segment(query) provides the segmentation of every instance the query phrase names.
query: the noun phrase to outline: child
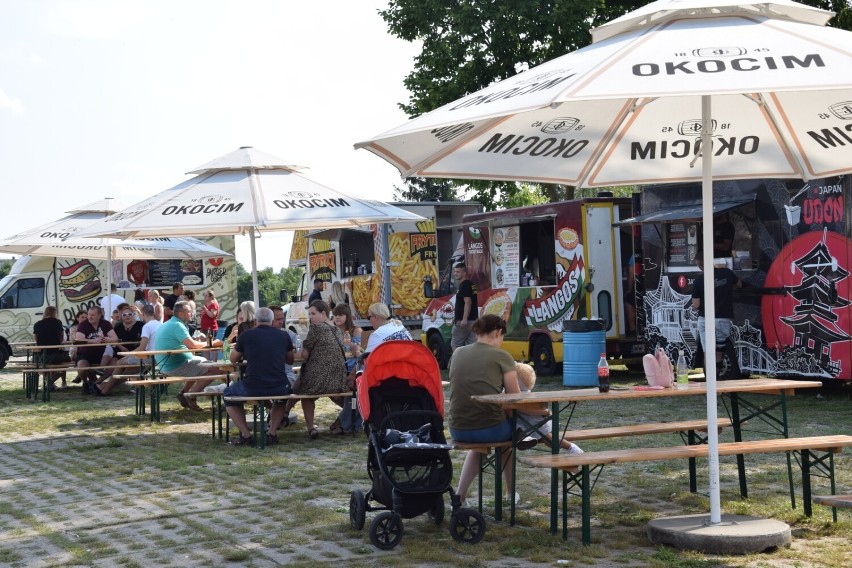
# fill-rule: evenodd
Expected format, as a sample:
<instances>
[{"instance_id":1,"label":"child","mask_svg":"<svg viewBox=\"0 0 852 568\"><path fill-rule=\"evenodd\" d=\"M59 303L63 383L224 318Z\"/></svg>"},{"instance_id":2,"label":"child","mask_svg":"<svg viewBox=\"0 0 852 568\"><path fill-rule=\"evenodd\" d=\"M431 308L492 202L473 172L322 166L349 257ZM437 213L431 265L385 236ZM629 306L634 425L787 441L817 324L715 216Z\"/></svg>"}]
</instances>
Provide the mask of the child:
<instances>
[{"instance_id":1,"label":"child","mask_svg":"<svg viewBox=\"0 0 852 568\"><path fill-rule=\"evenodd\" d=\"M516 370L518 377L518 384L521 392L529 392L533 389L536 379L536 375L532 366L524 363L516 363ZM516 415L519 429L529 430L544 417L550 415L548 410L544 404L540 409L540 413L529 413L517 412ZM552 423L548 420L527 434L530 437L535 438L540 440L544 439L549 445L552 441ZM567 450L567 455L576 455L584 453L577 445L563 438L559 441L562 449Z\"/></svg>"}]
</instances>

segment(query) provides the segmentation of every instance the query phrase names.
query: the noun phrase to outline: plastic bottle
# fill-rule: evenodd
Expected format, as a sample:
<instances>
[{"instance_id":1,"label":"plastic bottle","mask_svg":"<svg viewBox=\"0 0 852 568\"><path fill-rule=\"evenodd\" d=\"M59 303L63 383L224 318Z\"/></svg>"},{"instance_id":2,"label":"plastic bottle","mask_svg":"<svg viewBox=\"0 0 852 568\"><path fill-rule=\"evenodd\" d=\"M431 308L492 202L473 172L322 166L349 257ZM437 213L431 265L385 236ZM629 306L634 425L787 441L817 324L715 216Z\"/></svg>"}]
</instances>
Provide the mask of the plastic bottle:
<instances>
[{"instance_id":1,"label":"plastic bottle","mask_svg":"<svg viewBox=\"0 0 852 568\"><path fill-rule=\"evenodd\" d=\"M301 336L296 335L296 337L294 343L295 350L297 351L297 356L300 356L300 352L302 348L302 341L300 337Z\"/></svg>"},{"instance_id":2,"label":"plastic bottle","mask_svg":"<svg viewBox=\"0 0 852 568\"><path fill-rule=\"evenodd\" d=\"M606 353L601 353L601 357L597 369L598 373L599 389L601 393L609 392L610 388L610 372L608 363L606 357Z\"/></svg>"},{"instance_id":3,"label":"plastic bottle","mask_svg":"<svg viewBox=\"0 0 852 568\"><path fill-rule=\"evenodd\" d=\"M685 390L688 386L688 369L683 351L683 349L679 350L679 354L676 365L677 387L680 390Z\"/></svg>"}]
</instances>

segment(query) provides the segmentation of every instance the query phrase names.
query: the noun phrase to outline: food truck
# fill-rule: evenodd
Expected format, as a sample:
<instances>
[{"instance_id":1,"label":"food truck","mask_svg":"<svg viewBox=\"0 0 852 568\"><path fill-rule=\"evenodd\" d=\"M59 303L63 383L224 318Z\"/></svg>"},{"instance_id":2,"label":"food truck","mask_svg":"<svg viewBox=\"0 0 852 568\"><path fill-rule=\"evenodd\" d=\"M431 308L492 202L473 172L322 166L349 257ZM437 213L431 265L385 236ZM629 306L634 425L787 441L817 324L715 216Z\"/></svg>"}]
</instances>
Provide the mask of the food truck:
<instances>
[{"instance_id":1,"label":"food truck","mask_svg":"<svg viewBox=\"0 0 852 568\"><path fill-rule=\"evenodd\" d=\"M329 300L332 282L342 282L356 324L366 329L370 327L366 311L372 303L380 302L390 306L394 317L399 319L409 328L419 331L428 300L423 295L423 282L426 277L436 279L440 267L451 266L461 238L463 215L481 211L481 204L474 202L392 202L396 206L424 217L424 221L373 225L356 228L330 229L311 232L295 231L289 266L306 268L299 286L286 312L286 326L304 337L308 331L307 298L313 288L313 281L318 278L324 282L322 295L325 300Z\"/></svg>"},{"instance_id":2,"label":"food truck","mask_svg":"<svg viewBox=\"0 0 852 568\"><path fill-rule=\"evenodd\" d=\"M511 353L516 360L530 360L540 375L552 375L561 371L563 330L567 321L588 318L599 318L604 329L607 355L613 357L638 359L645 351L645 346L635 332L636 327L625 305L632 295L632 282L633 228L613 225L633 215L633 200L629 198L596 197L467 215L462 219L465 227L462 255L467 268L467 275L477 288L479 315L496 314L507 320L507 331L502 348ZM447 267L438 282L426 286L425 295L433 296L423 322L421 339L428 345L443 367L449 361L451 332L454 316L455 284L452 280L451 267Z\"/></svg>"},{"instance_id":3,"label":"food truck","mask_svg":"<svg viewBox=\"0 0 852 568\"><path fill-rule=\"evenodd\" d=\"M74 257L54 257L22 256L14 264L9 274L0 281L0 369L13 353L11 343L33 341L33 323L41 319L45 308L51 305L58 308L57 316L66 327L73 325L76 312L86 310L109 292L106 288L107 261ZM183 282L186 290L195 290L199 299L203 289L212 288L221 307L220 319L233 321L236 315L237 303L236 259L232 256L202 260L113 260L112 265L111 281L119 287L117 293L133 303L138 292L143 295L152 287L170 295L174 282ZM233 235L202 239L212 245L232 254L235 248Z\"/></svg>"},{"instance_id":4,"label":"food truck","mask_svg":"<svg viewBox=\"0 0 852 568\"><path fill-rule=\"evenodd\" d=\"M713 191L715 223L730 222L734 230L730 255L714 259L714 265L729 267L744 285L733 291L734 318L732 334L717 370L720 380L753 374L833 380L852 380L852 278L852 243L850 239L850 206L845 198L852 189L849 175L808 181L765 179L714 182ZM639 327L649 348L663 347L673 360L682 349L691 367L701 367L703 358L697 332L697 313L691 306L691 295L696 279L702 277L695 264L695 253L701 246L701 189L698 183L643 187L638 208L641 213L624 222L641 232L641 274L637 279Z\"/></svg>"}]
</instances>

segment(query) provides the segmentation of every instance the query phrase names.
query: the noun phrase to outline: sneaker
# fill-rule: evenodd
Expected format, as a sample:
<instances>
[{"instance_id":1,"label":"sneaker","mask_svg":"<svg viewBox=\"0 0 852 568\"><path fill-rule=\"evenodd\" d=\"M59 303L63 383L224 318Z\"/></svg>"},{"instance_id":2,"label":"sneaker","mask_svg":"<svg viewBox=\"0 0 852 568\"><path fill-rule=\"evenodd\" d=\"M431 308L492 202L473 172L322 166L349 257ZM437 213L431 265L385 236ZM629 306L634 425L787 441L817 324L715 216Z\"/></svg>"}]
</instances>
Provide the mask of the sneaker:
<instances>
[{"instance_id":1,"label":"sneaker","mask_svg":"<svg viewBox=\"0 0 852 568\"><path fill-rule=\"evenodd\" d=\"M231 445L236 446L247 446L252 447L255 445L253 436L250 436L244 439L242 436L238 436L238 437L231 441Z\"/></svg>"},{"instance_id":2,"label":"sneaker","mask_svg":"<svg viewBox=\"0 0 852 568\"><path fill-rule=\"evenodd\" d=\"M529 436L522 438L516 432L515 441L515 447L519 450L527 450L532 448L536 446L539 441L535 438Z\"/></svg>"},{"instance_id":3,"label":"sneaker","mask_svg":"<svg viewBox=\"0 0 852 568\"><path fill-rule=\"evenodd\" d=\"M584 453L584 451L577 445L573 443L570 443L570 445L567 451L567 455L579 455Z\"/></svg>"},{"instance_id":4,"label":"sneaker","mask_svg":"<svg viewBox=\"0 0 852 568\"><path fill-rule=\"evenodd\" d=\"M514 493L514 503L517 508L520 505L521 501L519 493ZM511 503L508 497L504 497L501 504L505 507L510 507ZM490 507L494 507L495 503L493 499L486 499L484 504Z\"/></svg>"}]
</instances>

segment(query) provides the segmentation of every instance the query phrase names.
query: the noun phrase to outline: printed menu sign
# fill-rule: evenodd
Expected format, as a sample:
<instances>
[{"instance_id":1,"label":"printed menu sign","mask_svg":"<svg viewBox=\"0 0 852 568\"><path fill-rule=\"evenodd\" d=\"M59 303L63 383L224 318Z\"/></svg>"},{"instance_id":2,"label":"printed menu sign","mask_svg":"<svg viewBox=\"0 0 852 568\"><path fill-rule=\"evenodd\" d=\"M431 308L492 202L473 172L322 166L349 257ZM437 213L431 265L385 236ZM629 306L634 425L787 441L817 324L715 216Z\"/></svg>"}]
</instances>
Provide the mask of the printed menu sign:
<instances>
[{"instance_id":1,"label":"printed menu sign","mask_svg":"<svg viewBox=\"0 0 852 568\"><path fill-rule=\"evenodd\" d=\"M191 286L203 284L203 264L201 260L149 260L148 264L150 283L151 287L164 288L170 287L176 282L181 282L185 285Z\"/></svg>"},{"instance_id":2,"label":"printed menu sign","mask_svg":"<svg viewBox=\"0 0 852 568\"><path fill-rule=\"evenodd\" d=\"M491 255L491 262L492 286L498 288L518 285L520 279L519 258L520 253L519 242L519 226L496 227L492 232Z\"/></svg>"},{"instance_id":3,"label":"printed menu sign","mask_svg":"<svg viewBox=\"0 0 852 568\"><path fill-rule=\"evenodd\" d=\"M667 259L669 268L695 268L694 260L697 249L698 237L697 239L698 227L696 223L673 223L669 225L668 238L668 254Z\"/></svg>"}]
</instances>

